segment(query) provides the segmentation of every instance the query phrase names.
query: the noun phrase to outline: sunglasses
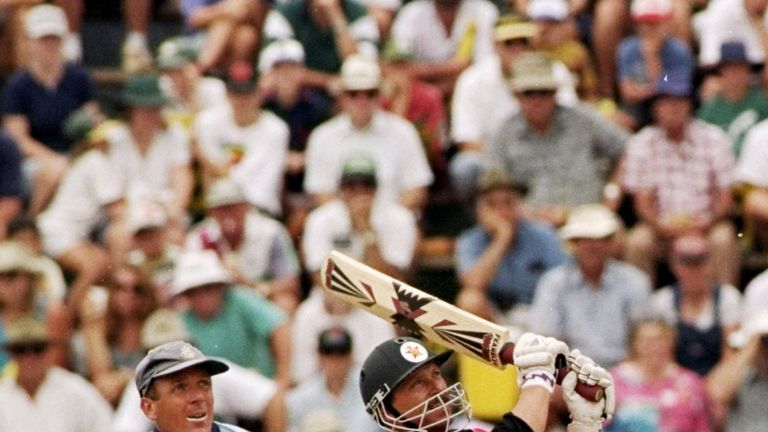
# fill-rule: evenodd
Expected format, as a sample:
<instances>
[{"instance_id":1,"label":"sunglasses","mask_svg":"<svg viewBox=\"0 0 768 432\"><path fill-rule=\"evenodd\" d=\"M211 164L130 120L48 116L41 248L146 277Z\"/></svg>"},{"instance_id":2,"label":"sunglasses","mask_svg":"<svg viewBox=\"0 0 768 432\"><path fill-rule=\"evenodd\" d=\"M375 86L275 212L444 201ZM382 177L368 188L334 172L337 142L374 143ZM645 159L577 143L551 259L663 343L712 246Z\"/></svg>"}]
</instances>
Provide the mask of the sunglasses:
<instances>
[{"instance_id":1,"label":"sunglasses","mask_svg":"<svg viewBox=\"0 0 768 432\"><path fill-rule=\"evenodd\" d=\"M26 344L12 345L7 347L7 351L12 355L19 356L27 354L31 354L38 355L44 353L48 346L46 343L35 343L33 344Z\"/></svg>"},{"instance_id":2,"label":"sunglasses","mask_svg":"<svg viewBox=\"0 0 768 432\"><path fill-rule=\"evenodd\" d=\"M527 39L512 38L514 39L509 39L501 41L500 42L503 46L507 48L516 47L526 47L530 46L530 44Z\"/></svg>"},{"instance_id":3,"label":"sunglasses","mask_svg":"<svg viewBox=\"0 0 768 432\"><path fill-rule=\"evenodd\" d=\"M4 272L0 273L0 279L14 279L26 273L17 270L13 270L13 271Z\"/></svg>"},{"instance_id":4,"label":"sunglasses","mask_svg":"<svg viewBox=\"0 0 768 432\"><path fill-rule=\"evenodd\" d=\"M343 93L351 98L356 98L362 95L369 99L377 97L379 93L379 91L375 89L370 89L368 90L347 90Z\"/></svg>"},{"instance_id":5,"label":"sunglasses","mask_svg":"<svg viewBox=\"0 0 768 432\"><path fill-rule=\"evenodd\" d=\"M522 91L522 95L528 97L544 97L553 96L556 92L553 90L535 89L533 90L528 90Z\"/></svg>"}]
</instances>

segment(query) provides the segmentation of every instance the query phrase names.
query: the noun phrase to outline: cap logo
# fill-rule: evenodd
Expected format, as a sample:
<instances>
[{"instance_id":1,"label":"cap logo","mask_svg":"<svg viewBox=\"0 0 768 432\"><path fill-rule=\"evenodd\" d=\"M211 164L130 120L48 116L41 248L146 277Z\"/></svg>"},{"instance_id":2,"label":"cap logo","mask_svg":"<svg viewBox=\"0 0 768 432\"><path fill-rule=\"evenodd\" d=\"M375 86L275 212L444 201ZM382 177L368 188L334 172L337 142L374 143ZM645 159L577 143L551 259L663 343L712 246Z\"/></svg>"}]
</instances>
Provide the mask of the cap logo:
<instances>
[{"instance_id":1,"label":"cap logo","mask_svg":"<svg viewBox=\"0 0 768 432\"><path fill-rule=\"evenodd\" d=\"M190 345L186 344L185 345L181 347L180 354L181 359L185 360L189 360L193 359L197 356L196 355L194 351Z\"/></svg>"},{"instance_id":2,"label":"cap logo","mask_svg":"<svg viewBox=\"0 0 768 432\"><path fill-rule=\"evenodd\" d=\"M413 342L407 342L400 346L400 352L402 357L409 362L418 363L422 362L428 358L428 353L425 347L417 343Z\"/></svg>"}]
</instances>

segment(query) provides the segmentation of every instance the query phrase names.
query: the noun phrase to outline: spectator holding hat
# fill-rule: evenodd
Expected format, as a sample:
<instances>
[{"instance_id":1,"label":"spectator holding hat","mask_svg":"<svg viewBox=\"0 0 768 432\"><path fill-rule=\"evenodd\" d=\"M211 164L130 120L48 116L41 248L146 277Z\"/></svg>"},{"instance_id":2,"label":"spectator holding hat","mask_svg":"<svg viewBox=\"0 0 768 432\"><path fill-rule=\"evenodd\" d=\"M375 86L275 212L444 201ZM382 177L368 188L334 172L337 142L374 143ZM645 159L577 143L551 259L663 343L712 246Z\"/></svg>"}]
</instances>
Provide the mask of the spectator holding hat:
<instances>
[{"instance_id":1,"label":"spectator holding hat","mask_svg":"<svg viewBox=\"0 0 768 432\"><path fill-rule=\"evenodd\" d=\"M721 45L720 54L720 60L716 68L718 84L713 84L719 88L712 96L703 101L696 113L696 117L719 127L727 133L733 144L733 151L736 157L740 155L745 139L752 127L768 117L768 95L759 83L746 56L745 45L740 41L735 40L725 42Z\"/></svg>"},{"instance_id":2,"label":"spectator holding hat","mask_svg":"<svg viewBox=\"0 0 768 432\"><path fill-rule=\"evenodd\" d=\"M290 325L285 313L267 299L233 283L231 275L222 264L215 252L210 250L189 250L178 257L174 271L172 291L179 303L186 306L181 315L191 339L203 350L211 355L219 356L245 367L255 369L267 377L272 378L283 388L288 388L291 353Z\"/></svg>"},{"instance_id":3,"label":"spectator holding hat","mask_svg":"<svg viewBox=\"0 0 768 432\"><path fill-rule=\"evenodd\" d=\"M49 4L40 4L29 9L22 18L26 36L30 39L28 64L10 77L4 87L2 103L3 127L18 145L24 157L31 186L29 210L35 216L46 207L68 167L67 156L75 143L63 133L63 125L67 117L77 109L83 108L93 113L98 111L93 84L86 70L79 66L66 63L62 53L62 39L68 31L67 17L60 7Z\"/></svg>"},{"instance_id":4,"label":"spectator holding hat","mask_svg":"<svg viewBox=\"0 0 768 432\"><path fill-rule=\"evenodd\" d=\"M734 225L730 219L733 209L732 189L735 177L735 166L731 143L723 131L717 127L692 118L691 84L687 77L671 76L658 82L651 105L654 122L634 135L628 144L624 165L623 188L632 195L639 221L627 234L625 246L625 259L645 271L655 282L657 261L664 257L665 249L674 238L690 231L697 231L708 237L712 247L711 258L716 281L736 285L739 277L740 257Z\"/></svg>"},{"instance_id":5,"label":"spectator holding hat","mask_svg":"<svg viewBox=\"0 0 768 432\"><path fill-rule=\"evenodd\" d=\"M206 193L207 216L187 234L186 249L214 250L237 283L248 287L266 297L289 313L293 312L300 301L301 295L299 276L300 269L297 255L292 242L284 226L278 221L262 214L248 204L239 184L229 178L222 178L210 185Z\"/></svg>"},{"instance_id":6,"label":"spectator holding hat","mask_svg":"<svg viewBox=\"0 0 768 432\"><path fill-rule=\"evenodd\" d=\"M248 202L260 209L274 216L282 214L281 197L290 132L286 123L274 114L261 108L262 96L258 88L259 77L251 66L245 63L235 63L227 70L225 78L228 104L202 113L195 121L194 132L197 138L198 159L201 165L206 186L218 177L229 177L239 184Z\"/></svg>"},{"instance_id":7,"label":"spectator holding hat","mask_svg":"<svg viewBox=\"0 0 768 432\"><path fill-rule=\"evenodd\" d=\"M2 347L10 353L17 367L14 374L4 377L0 382L0 431L21 431L25 430L46 431L77 432L95 430L104 431L108 430L112 413L111 408L94 387L81 376L52 364L47 354L52 342L44 324L31 316L20 316L8 323L7 336Z\"/></svg>"},{"instance_id":8,"label":"spectator holding hat","mask_svg":"<svg viewBox=\"0 0 768 432\"><path fill-rule=\"evenodd\" d=\"M486 168L479 180L474 207L477 221L476 225L461 233L457 241L455 253L456 266L461 286L456 302L459 307L486 318L524 329L528 323L528 310L533 300L536 284L546 271L564 262L567 258L565 251L552 228L540 222L525 218L521 213L521 202L526 193L527 187L515 181L502 171Z\"/></svg>"},{"instance_id":9,"label":"spectator holding hat","mask_svg":"<svg viewBox=\"0 0 768 432\"><path fill-rule=\"evenodd\" d=\"M307 146L304 187L318 205L327 202L337 194L344 162L350 154L366 152L375 160L378 192L383 199L394 201L417 212L426 204L428 188L434 178L417 131L413 125L405 119L379 108L378 101L381 82L381 71L377 63L356 54L345 60L342 70L340 84L342 91L339 100L342 112L338 115L317 127L310 136Z\"/></svg>"},{"instance_id":10,"label":"spectator holding hat","mask_svg":"<svg viewBox=\"0 0 768 432\"><path fill-rule=\"evenodd\" d=\"M541 277L536 287L529 324L530 331L541 334L549 334L565 342L571 347L576 348L602 365L612 366L624 359L631 325L642 316L652 288L648 276L634 266L612 258L617 233L621 231L621 223L617 215L601 204L586 204L572 209L565 224L560 230L560 235L568 244L573 256L572 260L550 270Z\"/></svg>"}]
</instances>

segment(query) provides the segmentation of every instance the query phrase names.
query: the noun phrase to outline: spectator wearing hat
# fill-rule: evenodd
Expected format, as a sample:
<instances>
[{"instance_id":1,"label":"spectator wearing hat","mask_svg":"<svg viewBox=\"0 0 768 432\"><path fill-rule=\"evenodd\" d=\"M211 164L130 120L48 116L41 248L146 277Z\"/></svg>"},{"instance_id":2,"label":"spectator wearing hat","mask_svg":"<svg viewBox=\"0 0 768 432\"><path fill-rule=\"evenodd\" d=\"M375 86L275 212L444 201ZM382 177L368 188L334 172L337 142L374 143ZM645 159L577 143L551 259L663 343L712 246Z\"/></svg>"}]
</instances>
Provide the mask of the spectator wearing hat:
<instances>
[{"instance_id":1,"label":"spectator wearing hat","mask_svg":"<svg viewBox=\"0 0 768 432\"><path fill-rule=\"evenodd\" d=\"M717 282L714 277L714 264L712 258L712 248L707 238L699 233L692 233L679 236L672 242L669 259L670 267L675 279L671 285L661 288L654 293L649 304L649 313L653 316L663 319L671 325L676 326L676 359L679 364L706 377L713 367L725 358L728 339L738 326L740 321L742 300L740 291L732 285Z\"/></svg>"},{"instance_id":2,"label":"spectator wearing hat","mask_svg":"<svg viewBox=\"0 0 768 432\"><path fill-rule=\"evenodd\" d=\"M507 15L498 19L494 28L494 55L469 67L459 76L451 102L451 138L458 147L459 152L450 160L450 175L453 187L461 199L470 200L482 165L484 155L492 137L502 122L508 117L519 112L519 102L510 89L508 82L512 74L512 63L522 53L530 49L532 39L536 34L536 25L525 21L518 17ZM554 65L554 73L559 84L556 94L557 102L563 105L572 106L579 101L569 70L562 64L558 61ZM495 107L491 111L487 107Z\"/></svg>"},{"instance_id":3,"label":"spectator wearing hat","mask_svg":"<svg viewBox=\"0 0 768 432\"><path fill-rule=\"evenodd\" d=\"M623 360L627 353L629 331L633 323L642 316L652 288L648 275L635 267L611 257L616 235L621 229L621 222L617 215L601 204L586 204L572 209L565 224L560 230L560 237L568 243L573 259L548 271L540 278L535 290L529 327L532 332L551 335L563 341L603 365L612 366Z\"/></svg>"},{"instance_id":4,"label":"spectator wearing hat","mask_svg":"<svg viewBox=\"0 0 768 432\"><path fill-rule=\"evenodd\" d=\"M230 274L223 265L213 250L192 250L185 252L178 257L174 271L172 290L174 297L187 307L181 315L191 339L205 352L228 360L248 368L253 368L268 377L273 379L283 388L288 388L291 357L290 325L285 313L267 299L234 283Z\"/></svg>"},{"instance_id":5,"label":"spectator wearing hat","mask_svg":"<svg viewBox=\"0 0 768 432\"><path fill-rule=\"evenodd\" d=\"M67 156L75 143L62 132L65 119L73 112L82 107L91 112L97 112L94 86L86 70L77 65L67 64L62 54L62 39L67 32L67 19L62 8L48 4L41 4L31 8L24 14L23 23L25 34L30 41L28 65L14 73L5 84L2 98L3 127L19 146L28 169L24 169L31 185L29 208L30 213L36 215L46 207L68 167Z\"/></svg>"},{"instance_id":6,"label":"spectator wearing hat","mask_svg":"<svg viewBox=\"0 0 768 432\"><path fill-rule=\"evenodd\" d=\"M189 232L186 242L186 249L205 250L213 250L219 256L236 283L250 287L261 295L265 296L289 313L294 311L301 297L299 275L300 269L297 255L292 242L284 226L278 221L261 214L248 203L239 184L230 179L222 178L211 184L206 193L207 216Z\"/></svg>"},{"instance_id":7,"label":"spectator wearing hat","mask_svg":"<svg viewBox=\"0 0 768 432\"><path fill-rule=\"evenodd\" d=\"M381 71L377 63L360 56L353 56L345 61L341 75L342 92L340 97L341 113L318 127L311 134L307 145L304 187L306 192L311 193L316 204L326 203L337 194L344 162L350 154L366 152L374 159L376 166L377 190L381 198L398 203L415 211L420 211L426 203L428 188L434 178L417 131L413 125L405 119L379 108L378 101L381 78Z\"/></svg>"},{"instance_id":8,"label":"spectator wearing hat","mask_svg":"<svg viewBox=\"0 0 768 432\"><path fill-rule=\"evenodd\" d=\"M619 204L603 194L604 188L614 178L628 137L626 132L585 107L566 107L558 104L554 94L558 87L551 58L540 52L528 52L520 55L513 64L510 86L520 104L521 111L505 119L492 138L486 157L489 165L499 168L515 179L524 180L530 189L523 202L522 214L558 227L563 224L569 208L578 205L604 201L613 208Z\"/></svg>"},{"instance_id":9,"label":"spectator wearing hat","mask_svg":"<svg viewBox=\"0 0 768 432\"><path fill-rule=\"evenodd\" d=\"M294 318L294 357L302 360L294 362L293 371L294 381L301 382L317 370L318 364L314 352L309 348L316 345L315 339L323 326L342 325L350 331L357 342L354 349L354 359L361 362L374 346L382 341L395 335L392 326L334 297L326 295L320 284L320 271L329 252L335 249L388 274L404 277L410 269L418 240L418 228L413 214L399 204L382 201L378 196L377 166L368 154L352 154L344 163L339 196L314 210L308 216L301 242L305 268L312 277L313 287L308 297L298 308Z\"/></svg>"},{"instance_id":10,"label":"spectator wearing hat","mask_svg":"<svg viewBox=\"0 0 768 432\"><path fill-rule=\"evenodd\" d=\"M706 3L706 7L694 16L692 23L692 29L696 38L698 58L698 65L705 70L716 66L720 61L720 50L723 43L734 40L742 41L745 46L746 56L751 64L757 67L765 62L766 50L765 39L768 34L764 21L766 14L766 3L759 0L754 1L732 0L717 0ZM763 73L761 79L766 79Z\"/></svg>"},{"instance_id":11,"label":"spectator wearing hat","mask_svg":"<svg viewBox=\"0 0 768 432\"><path fill-rule=\"evenodd\" d=\"M7 335L2 347L10 353L16 367L16 372L0 381L0 431L20 431L24 430L74 432L89 430L108 431L112 413L111 408L94 387L81 376L52 364L46 354L51 347L51 342L44 324L37 319L27 316L19 316L8 323Z\"/></svg>"},{"instance_id":12,"label":"spectator wearing hat","mask_svg":"<svg viewBox=\"0 0 768 432\"><path fill-rule=\"evenodd\" d=\"M625 246L625 259L645 271L655 282L657 262L664 257L665 249L673 238L691 231L698 231L708 237L711 244L711 258L715 273L715 281L737 285L740 266L740 256L734 226L730 218L733 207L732 189L735 177L735 165L731 142L722 130L714 126L692 118L691 83L685 78L669 76L667 80L659 81L652 104L653 123L635 134L628 144L624 165L623 188L633 196L634 205L639 221L627 234Z\"/></svg>"},{"instance_id":13,"label":"spectator wearing hat","mask_svg":"<svg viewBox=\"0 0 768 432\"><path fill-rule=\"evenodd\" d=\"M527 312L533 300L536 285L544 272L566 261L566 253L552 228L540 222L526 218L521 213L521 203L527 191L527 187L513 180L505 172L494 169L486 169L479 179L475 205L477 224L460 234L456 244L455 259L457 272L461 286L456 302L459 307L487 318L524 329L528 325Z\"/></svg>"},{"instance_id":14,"label":"spectator wearing hat","mask_svg":"<svg viewBox=\"0 0 768 432\"><path fill-rule=\"evenodd\" d=\"M363 4L350 0L291 0L279 4L268 13L264 26L264 43L268 44L281 39L296 39L303 47L305 54L304 62L307 70L304 74L304 80L307 85L330 91L333 86L344 61L353 54L358 54L374 60L377 56L380 37L376 21Z\"/></svg>"},{"instance_id":15,"label":"spectator wearing hat","mask_svg":"<svg viewBox=\"0 0 768 432\"><path fill-rule=\"evenodd\" d=\"M495 4L478 0L421 0L406 3L399 11L391 28L391 37L398 48L413 54L412 69L413 77L436 85L447 95L451 95L456 80L462 71L472 64L489 57L493 52L493 27L500 14Z\"/></svg>"},{"instance_id":16,"label":"spectator wearing hat","mask_svg":"<svg viewBox=\"0 0 768 432\"><path fill-rule=\"evenodd\" d=\"M374 432L380 429L369 417L359 396L359 364L355 363L352 354L353 340L351 334L343 327L335 326L321 330L315 345L320 367L309 379L290 390L286 396L287 431L294 432L314 431L326 424L333 417L337 425L336 432ZM320 418L327 419L321 424L316 424L310 429L305 429L304 425L308 425L311 420Z\"/></svg>"},{"instance_id":17,"label":"spectator wearing hat","mask_svg":"<svg viewBox=\"0 0 768 432\"><path fill-rule=\"evenodd\" d=\"M205 184L210 184L214 179L227 176L240 184L249 203L273 215L282 215L281 194L286 164L290 133L287 124L274 114L261 108L262 97L257 88L259 78L253 68L245 63L236 63L228 69L225 78L228 104L202 113L195 122L194 131L197 137L198 155L203 171Z\"/></svg>"},{"instance_id":18,"label":"spectator wearing hat","mask_svg":"<svg viewBox=\"0 0 768 432\"><path fill-rule=\"evenodd\" d=\"M169 240L180 244L187 222L187 210L191 202L193 189L192 159L189 135L180 125L166 122L161 112L168 102L159 85L159 76L152 74L139 74L129 78L124 85L122 96L127 107L127 119L107 134L110 158L114 167L114 174L124 182L127 201L153 200L162 204L166 209L168 217Z\"/></svg>"},{"instance_id":19,"label":"spectator wearing hat","mask_svg":"<svg viewBox=\"0 0 768 432\"><path fill-rule=\"evenodd\" d=\"M697 118L717 126L727 133L733 144L733 151L737 159L740 155L745 139L752 127L768 117L768 95L757 82L757 76L752 72L752 67L747 58L744 44L740 41L728 41L721 44L720 60L716 68L716 84L711 84L719 88L712 96L703 101L696 113Z\"/></svg>"},{"instance_id":20,"label":"spectator wearing hat","mask_svg":"<svg viewBox=\"0 0 768 432\"><path fill-rule=\"evenodd\" d=\"M649 101L654 96L657 82L669 76L690 80L693 76L694 61L691 50L686 43L671 34L671 27L673 12L673 0L632 0L630 14L635 27L635 34L623 39L617 48L617 78L622 111L628 116L624 123L628 128L636 130L650 123L652 119L649 109Z\"/></svg>"},{"instance_id":21,"label":"spectator wearing hat","mask_svg":"<svg viewBox=\"0 0 768 432\"><path fill-rule=\"evenodd\" d=\"M25 183L22 171L22 155L16 143L4 132L0 131L0 240L4 240L8 234L8 226L14 218L22 213L23 207L27 196Z\"/></svg>"}]
</instances>

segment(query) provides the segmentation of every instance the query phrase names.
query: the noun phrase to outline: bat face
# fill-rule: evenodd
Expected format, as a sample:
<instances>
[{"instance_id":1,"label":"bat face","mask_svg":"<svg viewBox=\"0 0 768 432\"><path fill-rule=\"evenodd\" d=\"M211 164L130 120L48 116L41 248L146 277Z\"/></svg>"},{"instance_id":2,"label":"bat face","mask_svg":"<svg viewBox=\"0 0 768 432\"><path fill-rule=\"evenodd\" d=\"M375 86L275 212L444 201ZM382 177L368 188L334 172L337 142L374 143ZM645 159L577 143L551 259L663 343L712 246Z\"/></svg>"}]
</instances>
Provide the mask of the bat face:
<instances>
[{"instance_id":1,"label":"bat face","mask_svg":"<svg viewBox=\"0 0 768 432\"><path fill-rule=\"evenodd\" d=\"M375 270L361 263L334 251L330 255L321 271L321 279L327 292L354 304L402 328L415 336L425 338L454 350L501 368L504 364L499 354L503 345L508 342L509 334L507 329L468 313L446 302Z\"/></svg>"}]
</instances>

